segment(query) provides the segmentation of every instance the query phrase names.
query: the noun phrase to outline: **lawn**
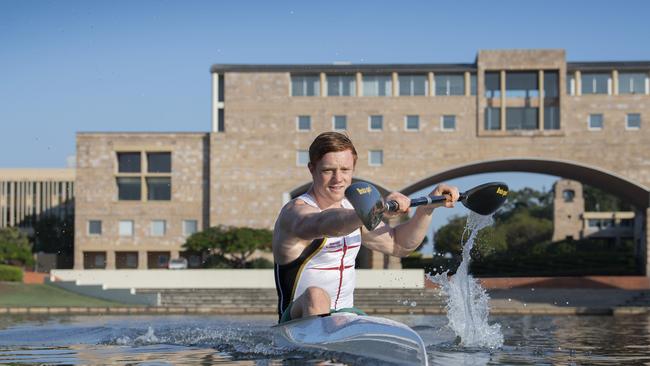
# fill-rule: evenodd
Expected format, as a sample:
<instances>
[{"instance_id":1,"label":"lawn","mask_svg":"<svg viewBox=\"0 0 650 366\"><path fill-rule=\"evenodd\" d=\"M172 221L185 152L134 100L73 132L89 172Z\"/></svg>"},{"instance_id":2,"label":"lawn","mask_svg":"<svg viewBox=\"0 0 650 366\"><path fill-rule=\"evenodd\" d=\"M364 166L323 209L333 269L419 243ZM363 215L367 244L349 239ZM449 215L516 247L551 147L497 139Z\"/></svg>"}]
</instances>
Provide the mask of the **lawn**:
<instances>
[{"instance_id":1,"label":"lawn","mask_svg":"<svg viewBox=\"0 0 650 366\"><path fill-rule=\"evenodd\" d=\"M77 307L111 307L126 306L128 305L103 300L78 294L46 284L26 284L14 282L0 282L0 307L64 307L68 306Z\"/></svg>"}]
</instances>

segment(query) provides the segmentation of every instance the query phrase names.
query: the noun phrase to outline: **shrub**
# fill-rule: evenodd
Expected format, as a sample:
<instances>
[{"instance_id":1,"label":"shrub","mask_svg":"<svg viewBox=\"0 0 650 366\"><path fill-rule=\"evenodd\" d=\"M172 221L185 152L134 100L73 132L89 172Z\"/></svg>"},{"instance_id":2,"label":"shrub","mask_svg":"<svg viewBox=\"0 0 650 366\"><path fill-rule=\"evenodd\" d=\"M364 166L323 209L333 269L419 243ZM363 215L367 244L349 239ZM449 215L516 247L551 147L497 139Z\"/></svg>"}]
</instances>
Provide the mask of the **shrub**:
<instances>
[{"instance_id":1,"label":"shrub","mask_svg":"<svg viewBox=\"0 0 650 366\"><path fill-rule=\"evenodd\" d=\"M23 273L21 268L13 266L4 265L0 264L0 281L22 282L23 277Z\"/></svg>"}]
</instances>

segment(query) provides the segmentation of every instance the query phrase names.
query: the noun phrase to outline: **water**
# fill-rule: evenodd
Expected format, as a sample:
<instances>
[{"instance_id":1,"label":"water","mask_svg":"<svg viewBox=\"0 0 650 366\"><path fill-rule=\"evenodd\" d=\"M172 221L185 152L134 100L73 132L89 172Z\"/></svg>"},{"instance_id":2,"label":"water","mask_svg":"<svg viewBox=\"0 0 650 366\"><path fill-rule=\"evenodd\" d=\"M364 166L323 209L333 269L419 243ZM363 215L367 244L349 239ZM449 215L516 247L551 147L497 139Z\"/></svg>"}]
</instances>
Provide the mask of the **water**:
<instances>
[{"instance_id":1,"label":"water","mask_svg":"<svg viewBox=\"0 0 650 366\"><path fill-rule=\"evenodd\" d=\"M478 281L469 274L470 254L475 242L476 236L481 229L493 224L492 216L483 216L470 212L462 238L468 237L464 241L462 253L462 260L453 278L448 278L448 271L434 276L426 275L429 280L439 285L443 294L447 299L446 307L449 326L459 338L461 346L472 347L487 347L492 349L502 347L504 340L500 324L488 324L489 310L489 297Z\"/></svg>"},{"instance_id":2,"label":"water","mask_svg":"<svg viewBox=\"0 0 650 366\"><path fill-rule=\"evenodd\" d=\"M276 346L269 327L277 321L275 316L257 316L237 317L213 316L1 316L0 321L0 363L31 364L56 364L181 365L373 365L372 360L351 359L341 355L286 349ZM412 327L423 337L431 365L530 365L549 364L572 365L635 365L650 363L650 315L634 316L502 316L494 318L501 326L504 339L502 348L468 347L458 344L456 335L447 325L448 321L445 316L419 316L390 316Z\"/></svg>"}]
</instances>

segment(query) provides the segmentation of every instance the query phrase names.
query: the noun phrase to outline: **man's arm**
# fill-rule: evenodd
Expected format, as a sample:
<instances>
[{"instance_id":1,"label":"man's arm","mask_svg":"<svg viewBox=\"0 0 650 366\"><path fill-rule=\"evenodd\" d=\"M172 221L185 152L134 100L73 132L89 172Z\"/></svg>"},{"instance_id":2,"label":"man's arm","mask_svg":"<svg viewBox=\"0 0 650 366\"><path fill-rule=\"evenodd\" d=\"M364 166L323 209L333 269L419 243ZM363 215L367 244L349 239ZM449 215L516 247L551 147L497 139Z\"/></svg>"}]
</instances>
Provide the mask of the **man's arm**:
<instances>
[{"instance_id":1,"label":"man's arm","mask_svg":"<svg viewBox=\"0 0 650 366\"><path fill-rule=\"evenodd\" d=\"M419 206L413 217L406 222L392 228L385 224L381 223L378 228L372 231L367 231L362 227L362 241L365 246L369 248L392 256L403 257L407 256L416 249L422 242L426 234L431 221L434 208L426 206ZM456 187L441 184L435 188L431 194L436 196L445 195L449 197L444 207L453 207L454 202L458 201L459 193Z\"/></svg>"},{"instance_id":2,"label":"man's arm","mask_svg":"<svg viewBox=\"0 0 650 366\"><path fill-rule=\"evenodd\" d=\"M321 211L316 208L305 203L301 200L295 200L286 206L281 214L281 225L284 231L289 233L298 238L305 240L311 240L328 236L332 237L337 236L345 236L363 225L354 210L342 208L329 209Z\"/></svg>"}]
</instances>

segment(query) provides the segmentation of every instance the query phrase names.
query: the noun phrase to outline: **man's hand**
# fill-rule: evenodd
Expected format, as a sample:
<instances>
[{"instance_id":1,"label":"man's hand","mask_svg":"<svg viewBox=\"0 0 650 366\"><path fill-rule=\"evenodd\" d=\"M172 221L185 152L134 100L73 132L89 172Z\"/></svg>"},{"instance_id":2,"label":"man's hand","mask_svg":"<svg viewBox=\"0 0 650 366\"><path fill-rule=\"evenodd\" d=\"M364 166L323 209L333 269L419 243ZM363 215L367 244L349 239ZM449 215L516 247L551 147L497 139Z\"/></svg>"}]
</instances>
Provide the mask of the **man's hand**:
<instances>
[{"instance_id":1,"label":"man's hand","mask_svg":"<svg viewBox=\"0 0 650 366\"><path fill-rule=\"evenodd\" d=\"M454 203L458 201L460 195L457 187L452 186L443 183L436 186L430 195L435 196L446 196L447 198L444 204L444 207L450 208L454 207Z\"/></svg>"},{"instance_id":2,"label":"man's hand","mask_svg":"<svg viewBox=\"0 0 650 366\"><path fill-rule=\"evenodd\" d=\"M387 202L392 200L398 203L398 211L388 211L383 214L386 216L396 216L404 214L409 212L410 204L410 199L406 196L398 192L392 192L386 196L385 201Z\"/></svg>"}]
</instances>

